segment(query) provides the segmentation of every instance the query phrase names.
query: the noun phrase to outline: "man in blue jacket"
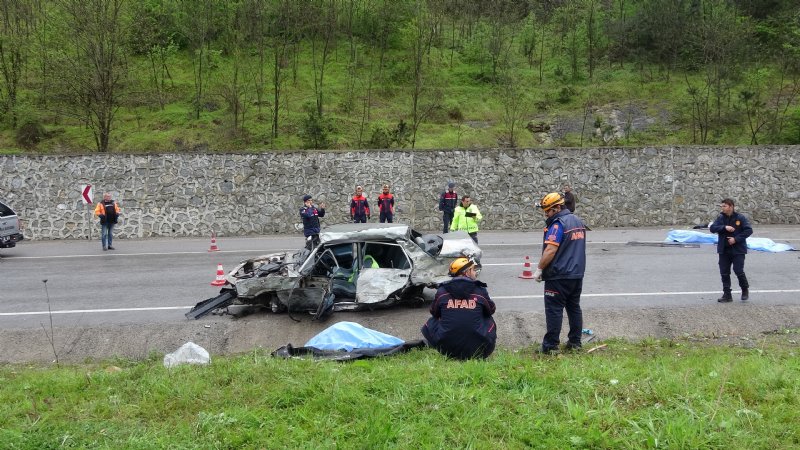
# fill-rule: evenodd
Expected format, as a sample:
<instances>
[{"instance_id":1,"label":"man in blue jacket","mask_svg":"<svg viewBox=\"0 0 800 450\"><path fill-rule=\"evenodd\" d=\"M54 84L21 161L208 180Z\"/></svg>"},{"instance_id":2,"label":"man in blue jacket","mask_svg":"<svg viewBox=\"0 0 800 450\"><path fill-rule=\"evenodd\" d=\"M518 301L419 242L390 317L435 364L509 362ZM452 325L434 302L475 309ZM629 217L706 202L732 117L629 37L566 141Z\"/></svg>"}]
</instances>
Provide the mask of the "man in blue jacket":
<instances>
[{"instance_id":1,"label":"man in blue jacket","mask_svg":"<svg viewBox=\"0 0 800 450\"><path fill-rule=\"evenodd\" d=\"M710 226L710 232L719 234L717 252L719 256L718 262L723 288L723 294L717 302L732 302L731 287L731 265L738 279L738 283L741 290L741 300L746 302L749 298L749 284L744 271L745 256L747 252L747 246L746 239L754 233L746 216L735 211L735 205L733 200L725 197L720 204L721 213Z\"/></svg>"},{"instance_id":2,"label":"man in blue jacket","mask_svg":"<svg viewBox=\"0 0 800 450\"><path fill-rule=\"evenodd\" d=\"M586 263L586 229L583 221L565 207L565 200L561 194L554 192L546 195L538 205L543 210L546 220L542 253L533 277L540 282L544 279L544 304L547 330L542 342L542 353L558 352L563 318L563 310L567 311L569 326L567 349L580 349L583 323L580 299Z\"/></svg>"},{"instance_id":3,"label":"man in blue jacket","mask_svg":"<svg viewBox=\"0 0 800 450\"><path fill-rule=\"evenodd\" d=\"M496 308L486 289L487 285L477 280L478 270L477 263L470 258L461 257L454 260L450 265L449 274L453 279L441 284L437 290L435 299L430 308L431 317L423 326L421 331L428 344L444 355L455 359L487 358L495 348L497 335L495 322L492 316Z\"/></svg>"},{"instance_id":4,"label":"man in blue jacket","mask_svg":"<svg viewBox=\"0 0 800 450\"><path fill-rule=\"evenodd\" d=\"M313 203L312 195L303 195L303 202L305 204L301 207L299 212L303 222L303 232L306 239L306 246L309 250L313 250L314 247L319 244L319 234L321 229L319 217L325 217L325 204L321 202L318 209Z\"/></svg>"}]
</instances>

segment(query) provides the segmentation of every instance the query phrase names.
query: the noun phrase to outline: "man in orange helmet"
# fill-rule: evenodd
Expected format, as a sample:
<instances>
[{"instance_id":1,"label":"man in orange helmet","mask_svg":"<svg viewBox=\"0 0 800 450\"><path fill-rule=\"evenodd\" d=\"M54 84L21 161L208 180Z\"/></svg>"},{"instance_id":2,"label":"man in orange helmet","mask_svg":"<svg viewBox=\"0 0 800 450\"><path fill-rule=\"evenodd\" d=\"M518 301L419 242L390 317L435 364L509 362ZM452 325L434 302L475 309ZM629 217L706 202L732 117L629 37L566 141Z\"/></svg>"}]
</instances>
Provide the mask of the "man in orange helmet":
<instances>
[{"instance_id":1,"label":"man in orange helmet","mask_svg":"<svg viewBox=\"0 0 800 450\"><path fill-rule=\"evenodd\" d=\"M545 280L544 293L544 301L547 331L542 342L542 353L558 352L564 309L566 309L569 323L568 342L566 346L570 349L579 349L581 345L581 338L583 323L580 299L586 262L586 230L584 222L564 206L565 202L563 195L554 192L546 195L537 206L542 209L546 218L542 254L533 277L538 281Z\"/></svg>"},{"instance_id":2,"label":"man in orange helmet","mask_svg":"<svg viewBox=\"0 0 800 450\"><path fill-rule=\"evenodd\" d=\"M490 299L485 283L477 280L479 269L478 263L470 258L462 257L454 260L450 265L449 274L453 279L441 284L438 289L430 310L432 316L423 326L421 331L428 344L444 355L457 359L486 358L494 351L496 340L496 325L492 316L495 311L495 303Z\"/></svg>"}]
</instances>

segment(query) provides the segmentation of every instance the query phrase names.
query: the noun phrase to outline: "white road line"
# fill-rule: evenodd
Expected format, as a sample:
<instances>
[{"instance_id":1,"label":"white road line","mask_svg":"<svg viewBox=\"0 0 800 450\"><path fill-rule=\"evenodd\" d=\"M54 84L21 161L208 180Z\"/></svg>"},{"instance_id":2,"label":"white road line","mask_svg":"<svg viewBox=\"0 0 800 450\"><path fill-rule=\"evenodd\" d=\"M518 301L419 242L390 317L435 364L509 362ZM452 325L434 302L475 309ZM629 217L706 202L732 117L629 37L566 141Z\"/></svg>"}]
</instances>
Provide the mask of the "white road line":
<instances>
[{"instance_id":1,"label":"white road line","mask_svg":"<svg viewBox=\"0 0 800 450\"><path fill-rule=\"evenodd\" d=\"M653 292L631 293L608 293L582 294L580 298L595 297L593 298L608 297L642 297L665 296L703 295L715 295L720 293L720 291L684 291L682 292ZM541 295L525 295L521 296L490 296L494 300L503 300L541 298ZM768 294L775 293L800 293L800 289L789 289L787 290L750 290L750 293ZM741 291L731 291L738 294Z\"/></svg>"},{"instance_id":2,"label":"white road line","mask_svg":"<svg viewBox=\"0 0 800 450\"><path fill-rule=\"evenodd\" d=\"M0 316L22 316L31 315L66 314L95 313L120 312L148 311L169 310L179 310L192 308L192 306L177 306L173 307L161 307L139 308L122 308L104 309L82 310L67 310L45 311L20 312L8 313L0 313Z\"/></svg>"},{"instance_id":3,"label":"white road line","mask_svg":"<svg viewBox=\"0 0 800 450\"><path fill-rule=\"evenodd\" d=\"M222 250L214 252L201 251L187 252L153 252L131 253L114 253L92 254L65 255L45 256L27 256L8 258L13 260L32 259L61 259L76 258L99 257L116 257L139 256L160 256L179 255L208 254L213 253L217 254L228 253L256 253L263 254L298 250L296 249L277 249L273 250Z\"/></svg>"},{"instance_id":4,"label":"white road line","mask_svg":"<svg viewBox=\"0 0 800 450\"><path fill-rule=\"evenodd\" d=\"M175 306L171 307L154 307L99 309L75 310L37 311L0 313L0 317L22 316L72 314L98 313L121 312L140 312L170 310L182 310L191 308L194 306ZM719 291L684 291L682 292L650 292L628 293L606 293L582 294L581 298L620 297L642 297L665 296L696 295L714 295L719 294ZM492 300L535 299L540 299L542 295L526 295L522 296L492 296ZM800 293L800 289L791 289L787 290L751 290L750 294L796 293ZM741 291L731 291L738 294Z\"/></svg>"},{"instance_id":5,"label":"white road line","mask_svg":"<svg viewBox=\"0 0 800 450\"><path fill-rule=\"evenodd\" d=\"M540 246L542 241L533 241L533 240L529 243L525 242L521 243L507 243L485 244L479 244L480 247L491 247L510 246L514 246L518 247L527 245ZM587 245L592 245L615 244L626 244L630 241L599 241L595 242L591 241L587 241Z\"/></svg>"}]
</instances>

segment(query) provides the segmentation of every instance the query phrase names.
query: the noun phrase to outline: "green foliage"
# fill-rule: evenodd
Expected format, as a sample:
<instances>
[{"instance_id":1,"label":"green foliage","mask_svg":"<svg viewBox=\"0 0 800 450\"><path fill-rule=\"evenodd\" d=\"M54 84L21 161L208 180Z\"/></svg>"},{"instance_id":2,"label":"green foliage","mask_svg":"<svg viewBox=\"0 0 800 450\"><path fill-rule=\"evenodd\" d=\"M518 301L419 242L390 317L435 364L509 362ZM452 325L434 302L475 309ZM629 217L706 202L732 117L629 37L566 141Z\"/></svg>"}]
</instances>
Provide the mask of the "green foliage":
<instances>
[{"instance_id":1,"label":"green foliage","mask_svg":"<svg viewBox=\"0 0 800 450\"><path fill-rule=\"evenodd\" d=\"M633 103L668 119L636 134L639 144L706 143L732 144L793 142L791 111L797 106L800 85L800 16L792 0L623 1L567 0L557 2L381 0L298 2L282 0L140 0L73 0L43 3L8 0L7 26L0 26L0 64L0 147L26 152L24 144L15 144L18 125L33 116L49 131L36 146L37 151L102 149L112 151L150 151L171 148L174 141L221 150L343 146L364 144L365 124L408 123L411 129L410 145L442 148L457 142L468 147L495 146L497 136L513 133L517 119L524 122L582 118L585 104L614 108ZM515 108L500 88L510 77L523 85L534 107ZM371 129L370 145L391 141L393 129ZM166 131L159 111L185 111ZM760 68L769 74L757 88L745 75ZM452 122L481 124L453 138ZM81 48L119 51L93 61ZM320 47L323 36L331 38L323 77ZM98 14L113 4L121 5L121 18ZM316 116L309 116L303 106L313 98L318 102ZM745 90L754 97L738 97ZM583 139L563 136L579 144Z\"/></svg>"},{"instance_id":2,"label":"green foliage","mask_svg":"<svg viewBox=\"0 0 800 450\"><path fill-rule=\"evenodd\" d=\"M40 122L34 120L30 120L23 123L17 130L15 141L21 147L27 149L34 149L46 136L46 131Z\"/></svg>"},{"instance_id":3,"label":"green foliage","mask_svg":"<svg viewBox=\"0 0 800 450\"><path fill-rule=\"evenodd\" d=\"M274 359L259 349L236 357L215 357L210 365L163 368L157 355L141 362L117 361L56 368L9 365L1 366L0 441L8 448L197 448L295 448L304 445L315 448L751 448L794 448L799 446L800 392L796 381L800 375L796 331L743 342L754 345L711 345L683 340L607 341L607 347L589 354L575 353L555 357L500 350L487 361L450 361L430 349L384 358L345 363Z\"/></svg>"},{"instance_id":4,"label":"green foliage","mask_svg":"<svg viewBox=\"0 0 800 450\"><path fill-rule=\"evenodd\" d=\"M373 128L371 136L366 146L371 149L384 149L396 147L403 148L409 144L411 132L407 124L402 120L394 127L383 127L377 126Z\"/></svg>"},{"instance_id":5,"label":"green foliage","mask_svg":"<svg viewBox=\"0 0 800 450\"><path fill-rule=\"evenodd\" d=\"M319 114L316 108L311 105L306 105L307 116L303 122L302 127L300 131L300 135L303 141L304 148L311 149L326 149L331 147L332 143L330 138L330 134L335 131L334 127L330 119L325 116Z\"/></svg>"}]
</instances>

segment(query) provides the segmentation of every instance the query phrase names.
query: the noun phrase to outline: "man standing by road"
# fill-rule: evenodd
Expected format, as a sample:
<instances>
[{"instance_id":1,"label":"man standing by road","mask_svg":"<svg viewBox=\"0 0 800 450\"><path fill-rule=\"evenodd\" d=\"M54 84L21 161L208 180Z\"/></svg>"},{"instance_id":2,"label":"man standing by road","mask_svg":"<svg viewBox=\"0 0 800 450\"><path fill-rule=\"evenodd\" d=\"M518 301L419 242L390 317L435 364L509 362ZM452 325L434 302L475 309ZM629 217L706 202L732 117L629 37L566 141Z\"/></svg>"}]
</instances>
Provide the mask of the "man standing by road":
<instances>
[{"instance_id":1,"label":"man standing by road","mask_svg":"<svg viewBox=\"0 0 800 450\"><path fill-rule=\"evenodd\" d=\"M97 204L94 214L99 217L101 228L101 242L103 250L115 250L112 245L113 237L113 228L118 222L118 218L121 213L120 208L109 192L103 193L103 201Z\"/></svg>"},{"instance_id":2,"label":"man standing by road","mask_svg":"<svg viewBox=\"0 0 800 450\"><path fill-rule=\"evenodd\" d=\"M492 353L495 347L497 335L496 324L492 317L496 308L486 289L487 285L477 280L478 272L477 263L470 258L461 257L454 260L450 265L449 274L453 278L439 286L430 308L431 318L422 326L421 331L428 344L446 356L459 359L486 358Z\"/></svg>"},{"instance_id":3,"label":"man standing by road","mask_svg":"<svg viewBox=\"0 0 800 450\"><path fill-rule=\"evenodd\" d=\"M450 231L462 230L467 232L476 244L478 243L478 234L479 228L478 223L482 220L482 216L479 210L472 202L470 196L465 194L462 197L461 205L456 208L454 212Z\"/></svg>"},{"instance_id":4,"label":"man standing by road","mask_svg":"<svg viewBox=\"0 0 800 450\"><path fill-rule=\"evenodd\" d=\"M565 183L563 187L564 195L564 200L565 202L564 207L574 213L576 205L577 200L577 196L573 193L570 185Z\"/></svg>"},{"instance_id":5,"label":"man standing by road","mask_svg":"<svg viewBox=\"0 0 800 450\"><path fill-rule=\"evenodd\" d=\"M458 196L455 191L456 183L452 181L448 183L446 191L441 193L440 196L438 209L443 212L443 233L448 233L450 229L455 208L456 209L458 201Z\"/></svg>"},{"instance_id":6,"label":"man standing by road","mask_svg":"<svg viewBox=\"0 0 800 450\"><path fill-rule=\"evenodd\" d=\"M731 287L731 265L738 279L738 283L741 290L741 300L746 302L749 298L749 284L744 271L745 256L747 252L747 246L746 239L752 235L753 231L747 217L735 211L735 205L733 200L725 197L720 204L721 212L715 221L710 226L710 232L718 234L718 241L717 252L719 256L718 262L723 288L723 294L717 302L732 302Z\"/></svg>"},{"instance_id":7,"label":"man standing by road","mask_svg":"<svg viewBox=\"0 0 800 450\"><path fill-rule=\"evenodd\" d=\"M546 218L542 255L533 277L540 282L544 279L544 302L547 330L542 343L542 353L550 353L558 350L564 310L566 308L569 324L567 348L578 350L581 346L581 337L583 324L580 300L586 263L586 250L585 227L581 219L564 207L564 198L558 193L548 193L537 206L542 209Z\"/></svg>"},{"instance_id":8,"label":"man standing by road","mask_svg":"<svg viewBox=\"0 0 800 450\"><path fill-rule=\"evenodd\" d=\"M300 208L300 213L303 223L303 232L306 239L306 246L310 251L317 245L319 244L319 234L321 230L319 218L325 216L325 203L320 203L318 209L313 203L312 195L304 195L303 198L304 206Z\"/></svg>"},{"instance_id":9,"label":"man standing by road","mask_svg":"<svg viewBox=\"0 0 800 450\"><path fill-rule=\"evenodd\" d=\"M381 193L378 198L378 203L380 219L380 223L392 223L393 221L395 201L393 194L390 193L390 189L388 184L384 184Z\"/></svg>"},{"instance_id":10,"label":"man standing by road","mask_svg":"<svg viewBox=\"0 0 800 450\"><path fill-rule=\"evenodd\" d=\"M368 202L366 198L363 194L363 187L359 185L356 189L355 195L352 197L350 207L350 214L351 220L355 223L366 223L370 216L370 211Z\"/></svg>"}]
</instances>

